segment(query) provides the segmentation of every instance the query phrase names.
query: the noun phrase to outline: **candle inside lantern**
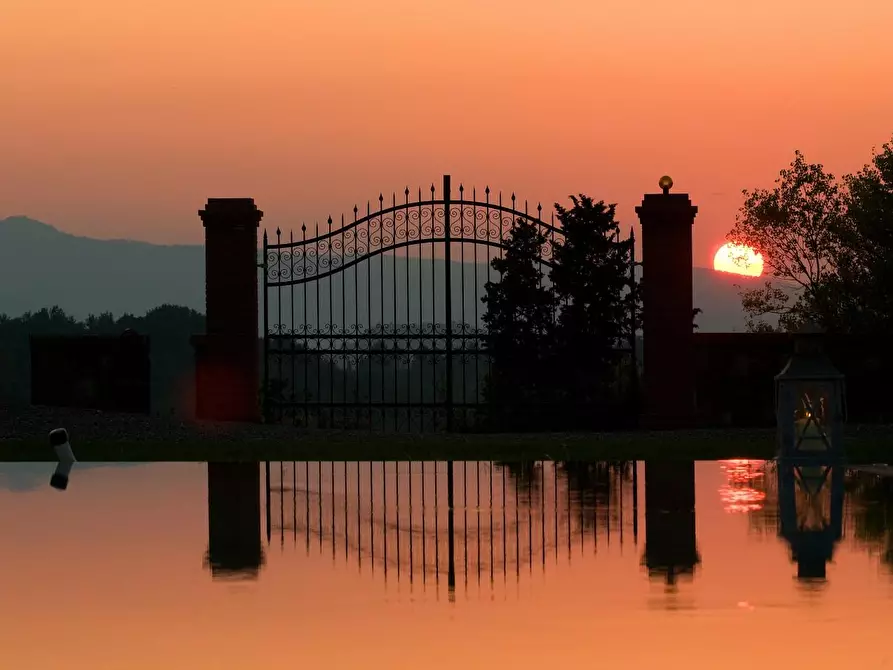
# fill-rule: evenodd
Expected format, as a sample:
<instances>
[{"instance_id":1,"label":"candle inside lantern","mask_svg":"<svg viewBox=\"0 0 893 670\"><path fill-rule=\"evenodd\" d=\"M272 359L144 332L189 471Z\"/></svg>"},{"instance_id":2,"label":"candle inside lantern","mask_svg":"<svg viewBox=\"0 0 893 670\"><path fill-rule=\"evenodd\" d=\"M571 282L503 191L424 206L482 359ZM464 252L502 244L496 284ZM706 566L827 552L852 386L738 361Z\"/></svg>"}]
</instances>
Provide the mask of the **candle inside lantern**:
<instances>
[{"instance_id":1,"label":"candle inside lantern","mask_svg":"<svg viewBox=\"0 0 893 670\"><path fill-rule=\"evenodd\" d=\"M797 446L800 450L809 451L815 451L827 449L826 441L821 429L814 418L807 413L805 417L795 421Z\"/></svg>"}]
</instances>

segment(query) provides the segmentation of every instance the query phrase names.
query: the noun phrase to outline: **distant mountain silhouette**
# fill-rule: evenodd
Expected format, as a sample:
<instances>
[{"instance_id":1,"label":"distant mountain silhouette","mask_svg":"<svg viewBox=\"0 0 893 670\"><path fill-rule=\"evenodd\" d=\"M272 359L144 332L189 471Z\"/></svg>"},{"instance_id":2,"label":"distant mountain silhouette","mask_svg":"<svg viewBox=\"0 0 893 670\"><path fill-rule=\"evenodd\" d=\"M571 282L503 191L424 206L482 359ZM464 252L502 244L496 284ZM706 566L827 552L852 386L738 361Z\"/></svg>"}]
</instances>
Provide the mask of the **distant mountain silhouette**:
<instances>
[{"instance_id":1,"label":"distant mountain silhouette","mask_svg":"<svg viewBox=\"0 0 893 670\"><path fill-rule=\"evenodd\" d=\"M70 235L48 225L25 217L12 217L0 221L0 312L13 316L56 305L77 318L83 318L92 313L111 312L117 316L125 312L141 314L164 303L181 305L204 311L204 249L198 245L165 246L126 240L100 240Z\"/></svg>"},{"instance_id":2,"label":"distant mountain silhouette","mask_svg":"<svg viewBox=\"0 0 893 670\"><path fill-rule=\"evenodd\" d=\"M204 248L199 245L159 245L128 240L101 240L67 234L47 224L25 217L11 217L0 221L0 312L13 316L55 305L77 318L109 311L117 317L126 312L140 314L167 302L204 311ZM700 332L727 332L744 330L744 319L736 284L745 286L758 284L760 280L718 273L710 269L697 267L693 269L694 305L704 310L696 319ZM410 305L418 305L418 290L424 295L431 295L431 260L423 259L422 280L416 281L418 258L410 260L412 271L407 283L404 259L397 258L397 314L405 313L407 287L410 294ZM375 282L383 261L386 280L384 313L389 321L394 308L392 283L394 257L385 257L384 261L372 260L372 320L376 321L382 299ZM475 311L473 282L479 283L478 298L482 295L489 268L482 265L476 274L468 262L465 271L466 308L471 315ZM369 296L365 273L348 270L348 286L355 281L361 297L358 321L367 324L366 306ZM343 307L338 298L342 288L340 278L333 281L333 311L336 315L344 309L348 322L355 308L351 300ZM322 282L320 304L321 320L327 322L329 285ZM455 294L459 295L462 274L457 265L452 274ZM316 323L316 298L308 301L308 322ZM443 277L443 261L434 261L434 274ZM438 318L443 309L437 306L432 316ZM295 291L296 306L301 299L300 291ZM283 292L283 299L291 300L289 293Z\"/></svg>"}]
</instances>

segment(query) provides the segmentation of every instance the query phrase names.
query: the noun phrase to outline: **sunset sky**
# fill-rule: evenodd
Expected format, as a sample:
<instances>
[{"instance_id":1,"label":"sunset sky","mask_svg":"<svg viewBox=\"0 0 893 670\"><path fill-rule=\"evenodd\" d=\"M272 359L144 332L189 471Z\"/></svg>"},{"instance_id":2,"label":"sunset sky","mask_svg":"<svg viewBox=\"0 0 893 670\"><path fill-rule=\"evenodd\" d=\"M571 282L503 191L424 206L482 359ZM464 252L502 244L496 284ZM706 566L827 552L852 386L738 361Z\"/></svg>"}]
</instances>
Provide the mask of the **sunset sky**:
<instances>
[{"instance_id":1,"label":"sunset sky","mask_svg":"<svg viewBox=\"0 0 893 670\"><path fill-rule=\"evenodd\" d=\"M893 41L893 4L887 0L753 0L743 3L692 0L623 2L500 0L376 0L200 0L141 3L106 0L4 0L0 25L0 218L22 213L76 234L175 243L200 243L203 230L196 213L208 196L252 196L266 213L265 225L287 228L344 212L379 193L430 184L447 171L456 183L499 189L550 204L578 191L616 203L624 226L634 223L633 208L665 172L701 208L695 227L695 264L709 266L741 203L740 189L770 185L798 148L836 173L854 171L870 158L871 148L893 138Z\"/></svg>"}]
</instances>

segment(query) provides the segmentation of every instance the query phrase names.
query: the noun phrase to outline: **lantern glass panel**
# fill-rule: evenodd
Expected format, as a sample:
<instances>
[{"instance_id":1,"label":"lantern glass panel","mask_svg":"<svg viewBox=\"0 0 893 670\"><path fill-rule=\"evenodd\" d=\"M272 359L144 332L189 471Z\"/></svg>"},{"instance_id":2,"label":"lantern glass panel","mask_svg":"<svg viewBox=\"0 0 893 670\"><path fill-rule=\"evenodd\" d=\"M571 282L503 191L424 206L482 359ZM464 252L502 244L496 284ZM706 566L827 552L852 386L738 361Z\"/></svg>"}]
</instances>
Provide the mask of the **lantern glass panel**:
<instances>
[{"instance_id":1,"label":"lantern glass panel","mask_svg":"<svg viewBox=\"0 0 893 670\"><path fill-rule=\"evenodd\" d=\"M834 385L828 382L800 381L791 386L795 393L794 412L794 448L803 451L820 451L829 449L831 445L831 428L835 416Z\"/></svg>"}]
</instances>

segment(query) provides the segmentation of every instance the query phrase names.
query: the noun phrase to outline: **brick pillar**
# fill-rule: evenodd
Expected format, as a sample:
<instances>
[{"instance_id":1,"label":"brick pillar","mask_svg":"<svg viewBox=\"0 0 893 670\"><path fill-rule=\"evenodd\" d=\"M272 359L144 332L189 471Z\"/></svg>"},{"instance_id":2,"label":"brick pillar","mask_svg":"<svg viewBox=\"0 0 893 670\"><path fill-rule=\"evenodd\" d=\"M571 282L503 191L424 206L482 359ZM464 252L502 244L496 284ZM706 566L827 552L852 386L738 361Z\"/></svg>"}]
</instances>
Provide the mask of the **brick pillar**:
<instances>
[{"instance_id":1,"label":"brick pillar","mask_svg":"<svg viewBox=\"0 0 893 670\"><path fill-rule=\"evenodd\" d=\"M645 195L642 204L635 209L642 225L643 309L643 368L645 409L643 423L652 429L681 428L692 425L695 413L695 399L692 312L692 229L697 210L686 193L670 194L672 179L664 176L659 182L664 193Z\"/></svg>"},{"instance_id":2,"label":"brick pillar","mask_svg":"<svg viewBox=\"0 0 893 670\"><path fill-rule=\"evenodd\" d=\"M263 214L250 198L211 198L199 213L205 229L206 277L206 334L192 339L196 350L196 413L199 419L256 422L260 420L259 395L260 388L258 330L257 231Z\"/></svg>"}]
</instances>

